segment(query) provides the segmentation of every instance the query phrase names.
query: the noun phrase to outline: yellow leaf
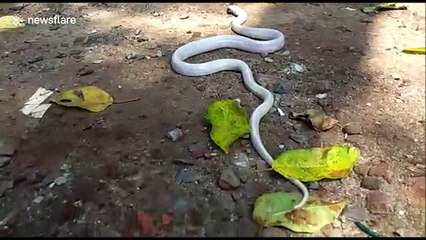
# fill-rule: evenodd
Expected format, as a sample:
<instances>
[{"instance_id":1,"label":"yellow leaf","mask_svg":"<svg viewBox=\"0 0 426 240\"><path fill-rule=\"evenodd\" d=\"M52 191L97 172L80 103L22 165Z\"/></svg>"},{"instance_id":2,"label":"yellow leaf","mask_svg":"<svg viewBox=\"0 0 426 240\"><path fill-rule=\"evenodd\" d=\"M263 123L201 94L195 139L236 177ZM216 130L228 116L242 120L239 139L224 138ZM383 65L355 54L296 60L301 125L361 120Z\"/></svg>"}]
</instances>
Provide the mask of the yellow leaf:
<instances>
[{"instance_id":1,"label":"yellow leaf","mask_svg":"<svg viewBox=\"0 0 426 240\"><path fill-rule=\"evenodd\" d=\"M228 153L230 145L240 137L245 135L250 132L249 117L245 110L239 106L235 100L219 100L221 101L216 101L210 104L207 114L206 118L212 125L212 129L210 133L211 139L226 153Z\"/></svg>"},{"instance_id":2,"label":"yellow leaf","mask_svg":"<svg viewBox=\"0 0 426 240\"><path fill-rule=\"evenodd\" d=\"M426 54L426 48L424 47L422 48L406 48L401 51L408 54Z\"/></svg>"},{"instance_id":3,"label":"yellow leaf","mask_svg":"<svg viewBox=\"0 0 426 240\"><path fill-rule=\"evenodd\" d=\"M24 20L21 18L17 16L9 15L11 16L6 16L0 17L0 32L12 29L24 27L25 25Z\"/></svg>"},{"instance_id":4,"label":"yellow leaf","mask_svg":"<svg viewBox=\"0 0 426 240\"><path fill-rule=\"evenodd\" d=\"M280 226L285 227L295 232L315 233L319 231L325 226L333 222L341 213L347 202L343 200L333 203L325 202L314 196L310 196L306 204L301 209L293 209L303 196L299 193L281 192L265 193L256 200L253 212L253 218L256 223L264 227L275 226Z\"/></svg>"},{"instance_id":5,"label":"yellow leaf","mask_svg":"<svg viewBox=\"0 0 426 240\"><path fill-rule=\"evenodd\" d=\"M407 10L407 6L405 5L399 5L396 3L382 3L384 4L380 4L376 6L377 10Z\"/></svg>"},{"instance_id":6,"label":"yellow leaf","mask_svg":"<svg viewBox=\"0 0 426 240\"><path fill-rule=\"evenodd\" d=\"M51 101L63 106L72 107L77 107L88 110L94 112L101 112L113 103L113 99L108 93L97 87L93 86L88 86L77 89L66 91L57 96L51 98Z\"/></svg>"},{"instance_id":7,"label":"yellow leaf","mask_svg":"<svg viewBox=\"0 0 426 240\"><path fill-rule=\"evenodd\" d=\"M323 148L297 149L286 151L280 155L278 157L272 164L272 169L287 178L298 180L305 182L317 181L325 178L332 179L339 179L347 176L359 158L359 150L350 144L344 144L327 146Z\"/></svg>"},{"instance_id":8,"label":"yellow leaf","mask_svg":"<svg viewBox=\"0 0 426 240\"><path fill-rule=\"evenodd\" d=\"M310 122L315 130L320 131L325 131L330 129L334 127L338 122L337 120L325 114L325 112L321 110L309 109L304 112L300 113L292 113L292 118L297 118L306 119L307 118Z\"/></svg>"}]
</instances>

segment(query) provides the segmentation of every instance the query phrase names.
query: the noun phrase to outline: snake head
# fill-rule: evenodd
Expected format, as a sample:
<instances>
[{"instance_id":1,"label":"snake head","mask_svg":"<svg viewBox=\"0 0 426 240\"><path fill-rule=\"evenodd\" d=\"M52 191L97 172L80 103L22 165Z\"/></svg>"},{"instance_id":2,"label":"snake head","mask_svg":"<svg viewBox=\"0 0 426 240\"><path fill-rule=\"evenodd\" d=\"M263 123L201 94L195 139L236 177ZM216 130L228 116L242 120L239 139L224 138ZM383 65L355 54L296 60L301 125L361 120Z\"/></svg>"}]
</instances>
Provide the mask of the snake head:
<instances>
[{"instance_id":1,"label":"snake head","mask_svg":"<svg viewBox=\"0 0 426 240\"><path fill-rule=\"evenodd\" d=\"M228 7L227 9L227 13L229 14L238 15L236 16L240 15L239 13L240 11L241 13L242 9L235 5L233 4L235 3L231 3Z\"/></svg>"}]
</instances>

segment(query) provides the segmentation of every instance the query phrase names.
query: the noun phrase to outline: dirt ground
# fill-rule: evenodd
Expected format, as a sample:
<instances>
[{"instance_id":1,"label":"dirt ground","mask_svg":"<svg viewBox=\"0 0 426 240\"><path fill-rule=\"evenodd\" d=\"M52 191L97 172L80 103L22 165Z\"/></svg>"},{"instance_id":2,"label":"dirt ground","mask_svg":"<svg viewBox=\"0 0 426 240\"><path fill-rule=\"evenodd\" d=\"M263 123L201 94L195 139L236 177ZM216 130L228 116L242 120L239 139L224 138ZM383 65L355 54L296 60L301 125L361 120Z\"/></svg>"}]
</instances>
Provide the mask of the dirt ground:
<instances>
[{"instance_id":1,"label":"dirt ground","mask_svg":"<svg viewBox=\"0 0 426 240\"><path fill-rule=\"evenodd\" d=\"M207 123L203 120L208 104L216 99L239 98L244 108L250 112L261 102L244 87L238 73L226 72L195 78L180 76L171 70L170 57L174 50L185 43L205 37L231 33L229 26L232 16L226 14L227 3L194 3L76 4L33 3L29 4L0 4L0 16L18 14L24 18L60 15L77 18L77 25L29 25L21 29L0 33L0 132L1 154L10 156L0 157L0 236L172 236L308 236L277 228L259 229L251 218L253 203L260 194L272 191L298 191L295 187L283 178L270 172L255 170L265 168L247 138L233 144L229 154L224 154L209 140ZM285 49L268 56L267 61L259 55L226 49L195 57L194 62L230 57L242 59L250 65L258 80L272 91L281 79L287 84L285 94L275 94L285 117L271 111L261 123L261 134L267 148L274 156L286 149L318 146L348 141L360 148L361 156L353 172L346 179L308 184L311 193L332 200L347 198L350 204L338 219L315 236L366 236L349 219L349 214L368 214L367 226L385 236L425 236L425 55L411 55L400 52L405 47L423 47L425 43L425 3L408 3L408 10L380 12L369 16L359 9L369 4L247 3L238 3L249 15L246 26L275 28L286 35ZM52 106L41 120L29 118L18 111L39 86L58 91L86 85L97 85L121 100L141 96L141 101L113 105L98 114L76 109ZM288 118L290 113L304 110L309 108L322 109L345 125L351 121L361 126L362 134L345 137L339 126L325 132L316 132L308 124ZM237 176L237 189L223 191L217 181L224 171ZM183 130L184 136L174 143L164 135L177 127ZM302 73L287 74L285 70L289 63L296 63L307 67Z\"/></svg>"}]
</instances>

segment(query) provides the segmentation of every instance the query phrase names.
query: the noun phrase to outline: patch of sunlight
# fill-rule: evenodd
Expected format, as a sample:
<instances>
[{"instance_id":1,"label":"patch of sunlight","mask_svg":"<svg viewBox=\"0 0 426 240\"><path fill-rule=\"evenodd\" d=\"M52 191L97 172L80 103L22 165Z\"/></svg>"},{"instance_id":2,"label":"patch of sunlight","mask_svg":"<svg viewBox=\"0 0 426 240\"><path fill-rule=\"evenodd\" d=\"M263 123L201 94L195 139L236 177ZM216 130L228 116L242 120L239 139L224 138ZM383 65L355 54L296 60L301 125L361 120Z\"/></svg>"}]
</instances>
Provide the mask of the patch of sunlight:
<instances>
[{"instance_id":1,"label":"patch of sunlight","mask_svg":"<svg viewBox=\"0 0 426 240\"><path fill-rule=\"evenodd\" d=\"M115 26L120 26L124 28L135 29L141 29L144 34L157 34L160 32L163 38L176 38L176 34L180 34L184 38L187 31L200 32L205 35L212 34L230 34L230 29L225 29L230 23L232 19L232 15L227 15L225 5L223 13L214 13L210 12L201 14L197 13L193 15L189 14L190 17L186 19L181 19L182 15L179 15L179 11L164 11L168 14L159 17L155 17L149 14L133 13L129 14L126 10L120 12L116 12L104 10L95 10L87 13L87 26L92 29L101 30L108 30ZM246 25L251 26L261 23L264 19L263 13L266 9L271 7L271 4L262 3L260 4L240 4L247 12L249 16Z\"/></svg>"},{"instance_id":2,"label":"patch of sunlight","mask_svg":"<svg viewBox=\"0 0 426 240\"><path fill-rule=\"evenodd\" d=\"M419 69L424 69L425 63L425 58L421 55L413 55L402 53L402 49L413 47L421 47L425 45L425 39L424 30L416 30L418 24L424 24L424 18L422 22L417 18L417 21L413 20L411 16L418 14L424 14L424 10L421 11L417 8L409 7L409 17L400 17L402 14L395 15L398 17L390 17L386 14L376 14L374 21L370 26L367 33L367 41L369 45L369 50L363 60L365 66L372 70L380 70L386 73L391 74L395 72L404 72L405 76L424 79L425 75L424 70L419 72ZM422 2L423 8L419 9L424 9L425 4ZM424 81L423 83L423 90L424 88Z\"/></svg>"}]
</instances>

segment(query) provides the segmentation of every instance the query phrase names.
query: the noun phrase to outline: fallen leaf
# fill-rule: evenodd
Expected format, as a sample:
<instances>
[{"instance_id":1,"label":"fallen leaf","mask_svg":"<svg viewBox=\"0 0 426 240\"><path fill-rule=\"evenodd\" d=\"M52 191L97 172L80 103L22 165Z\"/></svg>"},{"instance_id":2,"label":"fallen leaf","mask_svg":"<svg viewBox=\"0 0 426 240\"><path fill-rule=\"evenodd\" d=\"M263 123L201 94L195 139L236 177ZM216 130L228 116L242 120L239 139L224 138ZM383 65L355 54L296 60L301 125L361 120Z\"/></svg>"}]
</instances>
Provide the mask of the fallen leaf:
<instances>
[{"instance_id":1,"label":"fallen leaf","mask_svg":"<svg viewBox=\"0 0 426 240\"><path fill-rule=\"evenodd\" d=\"M321 110L309 109L301 113L292 113L291 117L295 119L309 120L315 130L320 131L325 131L330 129L334 127L338 122L337 120L329 116L323 111Z\"/></svg>"},{"instance_id":2,"label":"fallen leaf","mask_svg":"<svg viewBox=\"0 0 426 240\"><path fill-rule=\"evenodd\" d=\"M12 29L20 28L25 26L24 20L21 18L17 16L9 15L11 16L6 16L0 17L0 32L1 32Z\"/></svg>"},{"instance_id":3,"label":"fallen leaf","mask_svg":"<svg viewBox=\"0 0 426 240\"><path fill-rule=\"evenodd\" d=\"M293 209L303 197L300 193L278 192L264 194L256 200L253 212L253 218L255 222L263 227L281 226L289 229L295 232L314 233L320 231L325 226L331 223L340 215L346 204L345 199L334 203L325 202L314 196L310 196L306 204L301 209Z\"/></svg>"},{"instance_id":4,"label":"fallen leaf","mask_svg":"<svg viewBox=\"0 0 426 240\"><path fill-rule=\"evenodd\" d=\"M376 6L367 6L369 7L365 7L361 10L365 13L376 13L378 12Z\"/></svg>"},{"instance_id":5,"label":"fallen leaf","mask_svg":"<svg viewBox=\"0 0 426 240\"><path fill-rule=\"evenodd\" d=\"M245 110L239 106L239 104L234 100L222 100L220 101L216 101L210 104L207 114L206 118L212 125L212 129L210 133L211 139L226 153L228 153L230 145L236 140L241 137L244 136L250 132L249 117Z\"/></svg>"},{"instance_id":6,"label":"fallen leaf","mask_svg":"<svg viewBox=\"0 0 426 240\"><path fill-rule=\"evenodd\" d=\"M88 110L92 112L100 112L104 110L113 103L113 99L108 93L97 87L93 86L87 86L78 89L66 91L57 96L52 97L51 101L63 106L72 107L77 107Z\"/></svg>"},{"instance_id":7,"label":"fallen leaf","mask_svg":"<svg viewBox=\"0 0 426 240\"><path fill-rule=\"evenodd\" d=\"M272 165L272 169L287 178L298 180L305 182L311 182L320 180L325 178L330 179L338 179L346 177L352 169L359 157L359 150L348 143L342 144L332 145L321 148L317 147L308 149L296 149L285 151L275 159Z\"/></svg>"},{"instance_id":8,"label":"fallen leaf","mask_svg":"<svg viewBox=\"0 0 426 240\"><path fill-rule=\"evenodd\" d=\"M138 211L137 214L137 226L138 226L140 230L142 235L151 235L153 232L154 234L155 229L152 216L150 214L143 211Z\"/></svg>"},{"instance_id":9,"label":"fallen leaf","mask_svg":"<svg viewBox=\"0 0 426 240\"><path fill-rule=\"evenodd\" d=\"M401 51L408 54L426 54L426 48L424 47L422 48L406 48Z\"/></svg>"},{"instance_id":10,"label":"fallen leaf","mask_svg":"<svg viewBox=\"0 0 426 240\"><path fill-rule=\"evenodd\" d=\"M376 6L378 7L375 7L379 10L406 10L408 9L406 5L400 5L396 3L383 3Z\"/></svg>"},{"instance_id":11,"label":"fallen leaf","mask_svg":"<svg viewBox=\"0 0 426 240\"><path fill-rule=\"evenodd\" d=\"M362 11L365 13L377 13L378 11L393 10L406 10L408 9L407 6L403 5L399 5L395 3L385 3L374 6L368 6L363 8Z\"/></svg>"}]
</instances>

